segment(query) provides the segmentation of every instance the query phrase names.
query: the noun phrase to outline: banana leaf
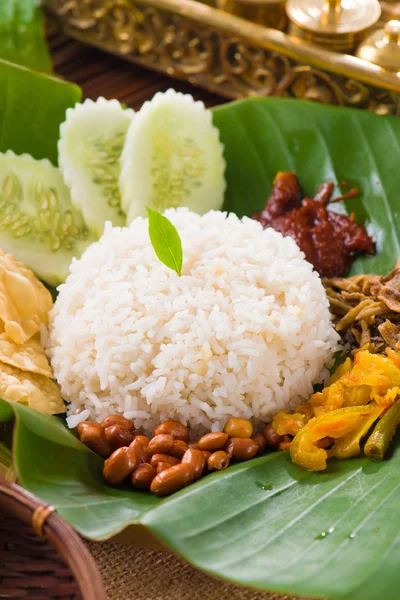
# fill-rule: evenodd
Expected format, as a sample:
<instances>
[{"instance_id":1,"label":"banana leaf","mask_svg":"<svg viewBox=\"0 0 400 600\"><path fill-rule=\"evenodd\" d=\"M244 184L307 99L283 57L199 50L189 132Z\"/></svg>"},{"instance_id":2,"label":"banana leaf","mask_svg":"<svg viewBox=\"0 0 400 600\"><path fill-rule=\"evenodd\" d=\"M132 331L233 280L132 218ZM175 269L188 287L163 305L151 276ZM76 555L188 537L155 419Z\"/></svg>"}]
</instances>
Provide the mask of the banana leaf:
<instances>
[{"instance_id":1,"label":"banana leaf","mask_svg":"<svg viewBox=\"0 0 400 600\"><path fill-rule=\"evenodd\" d=\"M293 465L287 453L274 453L231 467L227 471L210 475L165 500L124 486L113 488L103 484L101 473L103 461L79 442L60 419L39 414L23 406L0 401L0 420L10 419L10 407L15 414L14 461L21 483L28 489L50 503L85 537L103 541L125 530L131 541L144 530L199 568L230 581L262 589L339 600L397 600L400 583L400 481L400 447L396 439L391 457L377 464L364 457L341 461L331 461L326 472L312 473ZM313 195L322 182L333 178L337 186L344 181L361 188L361 196L334 208L355 214L357 220L364 223L377 242L378 252L375 257L362 258L355 263L354 272L386 272L392 268L399 253L399 226L400 202L397 196L397 174L400 155L400 120L362 112L288 100L250 99L215 109L214 121L220 131L227 162L227 191L225 208L249 216L263 207L277 170L294 169L306 194Z\"/></svg>"},{"instance_id":2,"label":"banana leaf","mask_svg":"<svg viewBox=\"0 0 400 600\"><path fill-rule=\"evenodd\" d=\"M322 182L334 181L336 195L353 187L359 188L361 196L330 206L332 210L347 213L355 212L356 221L364 224L377 243L377 256L359 258L354 264L353 273L372 273L385 274L393 267L400 253L400 202L397 179L397 170L400 163L400 119L391 117L381 117L362 110L348 109L296 100L271 98L246 100L214 108L214 123L219 128L222 142L225 146L227 187L225 208L239 215L251 216L263 207L271 190L274 177L278 171L292 170L296 172L305 194L313 196ZM349 184L342 189L340 183Z\"/></svg>"},{"instance_id":3,"label":"banana leaf","mask_svg":"<svg viewBox=\"0 0 400 600\"><path fill-rule=\"evenodd\" d=\"M44 34L44 14L36 0L1 0L0 5L0 58L43 72L52 73L51 61Z\"/></svg>"},{"instance_id":4,"label":"banana leaf","mask_svg":"<svg viewBox=\"0 0 400 600\"><path fill-rule=\"evenodd\" d=\"M102 482L102 459L84 446L64 425L61 419L40 414L22 405L0 401L0 419L8 418L10 405L16 416L14 440L14 462L20 483L26 488L48 502L85 537L102 541L132 525L130 536L140 535L138 525L145 526L152 535L193 564L212 574L234 582L269 590L331 599L362 600L397 600L400 577L398 566L400 551L399 483L400 451L398 444L389 460L377 464L365 458L331 462L325 473L312 473L292 464L287 452L274 453L231 467L224 472L213 474L164 500L123 486L112 488Z\"/></svg>"},{"instance_id":5,"label":"banana leaf","mask_svg":"<svg viewBox=\"0 0 400 600\"><path fill-rule=\"evenodd\" d=\"M55 78L0 59L0 152L4 152L10 149L19 154L28 153L37 159L47 158L57 166L57 144L59 136L59 125L64 121L66 109L81 100L81 89L75 85L67 83Z\"/></svg>"}]
</instances>

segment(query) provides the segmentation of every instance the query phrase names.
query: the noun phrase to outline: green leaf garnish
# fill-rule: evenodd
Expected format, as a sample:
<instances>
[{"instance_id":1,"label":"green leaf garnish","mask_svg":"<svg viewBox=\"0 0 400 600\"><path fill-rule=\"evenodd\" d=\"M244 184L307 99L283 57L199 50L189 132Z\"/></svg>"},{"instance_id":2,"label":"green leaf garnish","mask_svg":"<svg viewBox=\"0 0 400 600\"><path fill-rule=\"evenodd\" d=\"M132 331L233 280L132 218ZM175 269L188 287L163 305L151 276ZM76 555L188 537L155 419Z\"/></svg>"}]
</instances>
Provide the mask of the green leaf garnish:
<instances>
[{"instance_id":1,"label":"green leaf garnish","mask_svg":"<svg viewBox=\"0 0 400 600\"><path fill-rule=\"evenodd\" d=\"M181 274L183 258L182 243L178 232L173 224L164 216L157 211L146 206L148 216L149 230L149 234L152 245L155 252L160 261L169 268L175 271L180 276Z\"/></svg>"}]
</instances>

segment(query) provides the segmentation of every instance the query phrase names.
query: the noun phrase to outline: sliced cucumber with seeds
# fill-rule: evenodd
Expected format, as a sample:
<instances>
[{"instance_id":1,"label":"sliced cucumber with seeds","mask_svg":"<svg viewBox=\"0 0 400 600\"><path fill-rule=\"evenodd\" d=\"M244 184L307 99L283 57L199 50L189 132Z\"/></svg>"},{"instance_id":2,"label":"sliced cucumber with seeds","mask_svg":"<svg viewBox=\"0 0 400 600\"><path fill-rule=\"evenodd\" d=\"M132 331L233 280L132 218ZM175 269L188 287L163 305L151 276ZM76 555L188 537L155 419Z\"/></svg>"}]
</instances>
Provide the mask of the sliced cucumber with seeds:
<instances>
[{"instance_id":1,"label":"sliced cucumber with seeds","mask_svg":"<svg viewBox=\"0 0 400 600\"><path fill-rule=\"evenodd\" d=\"M70 264L74 256L79 257L87 246L94 241L85 224L81 213L73 207L69 191L64 182L60 171L47 160L37 161L27 154L18 156L10 150L4 154L0 153L0 249L13 255L28 266L43 280L50 285L55 286L63 282L68 274Z\"/></svg>"},{"instance_id":2,"label":"sliced cucumber with seeds","mask_svg":"<svg viewBox=\"0 0 400 600\"><path fill-rule=\"evenodd\" d=\"M169 90L165 93L157 93L151 101L145 103L133 120L126 136L121 161L120 185L122 200L122 208L126 212L129 222L138 216L145 215L145 207L149 206L161 212L170 207L187 206L192 210L201 214L213 209L218 211L222 207L225 189L223 147L219 139L219 130L213 126L211 112L207 110L202 102L195 102L192 96Z\"/></svg>"},{"instance_id":3,"label":"sliced cucumber with seeds","mask_svg":"<svg viewBox=\"0 0 400 600\"><path fill-rule=\"evenodd\" d=\"M115 225L125 225L126 219L121 207L121 200L118 182L120 171L119 161L124 142L125 136L134 114L133 109L124 109L118 101L100 98L95 102L88 100L66 111L66 121L60 126L60 138L58 146L60 168L66 183L71 189L72 202L81 211L88 226L97 236L102 234L105 221L110 221Z\"/></svg>"}]
</instances>

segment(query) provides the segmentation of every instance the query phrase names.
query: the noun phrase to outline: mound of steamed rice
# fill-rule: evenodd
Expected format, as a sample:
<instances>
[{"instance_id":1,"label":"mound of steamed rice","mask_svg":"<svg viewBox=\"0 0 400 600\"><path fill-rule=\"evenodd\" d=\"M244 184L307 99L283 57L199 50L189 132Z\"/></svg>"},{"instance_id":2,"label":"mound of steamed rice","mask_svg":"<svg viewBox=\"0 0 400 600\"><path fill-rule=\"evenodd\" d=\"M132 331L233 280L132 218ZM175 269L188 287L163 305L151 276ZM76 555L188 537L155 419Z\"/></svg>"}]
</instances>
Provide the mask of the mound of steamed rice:
<instances>
[{"instance_id":1,"label":"mound of steamed rice","mask_svg":"<svg viewBox=\"0 0 400 600\"><path fill-rule=\"evenodd\" d=\"M338 339L331 322L327 299L321 281L293 240L270 229L264 230L257 221L212 211L202 216L182 209L166 211L166 215L175 225L182 239L184 263L181 276L164 266L156 256L149 240L147 219L137 218L129 228L112 227L108 223L100 241L89 247L80 260L74 260L67 282L59 288L59 295L52 312L47 347L52 366L71 415L78 409L88 409L69 420L72 427L85 418L100 421L109 414L124 414L149 434L160 421L170 418L180 420L198 432L220 429L230 416L268 420L279 410L306 400L312 392L313 385L326 377Z\"/></svg>"}]
</instances>

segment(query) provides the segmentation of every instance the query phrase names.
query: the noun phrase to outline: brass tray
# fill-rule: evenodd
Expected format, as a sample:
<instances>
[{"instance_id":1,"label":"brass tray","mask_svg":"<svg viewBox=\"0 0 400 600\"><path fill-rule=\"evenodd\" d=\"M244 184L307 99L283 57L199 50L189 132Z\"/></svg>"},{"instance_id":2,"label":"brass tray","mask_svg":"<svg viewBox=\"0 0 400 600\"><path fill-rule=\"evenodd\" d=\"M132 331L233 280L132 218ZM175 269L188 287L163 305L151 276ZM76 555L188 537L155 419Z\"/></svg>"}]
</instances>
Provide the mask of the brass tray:
<instances>
[{"instance_id":1,"label":"brass tray","mask_svg":"<svg viewBox=\"0 0 400 600\"><path fill-rule=\"evenodd\" d=\"M334 53L274 29L264 27L193 0L45 0L48 11L58 20L61 30L67 35L120 56L127 60L191 83L231 99L236 99L248 96L284 96L367 109L382 114L400 115L400 78L395 74L349 55Z\"/></svg>"}]
</instances>

